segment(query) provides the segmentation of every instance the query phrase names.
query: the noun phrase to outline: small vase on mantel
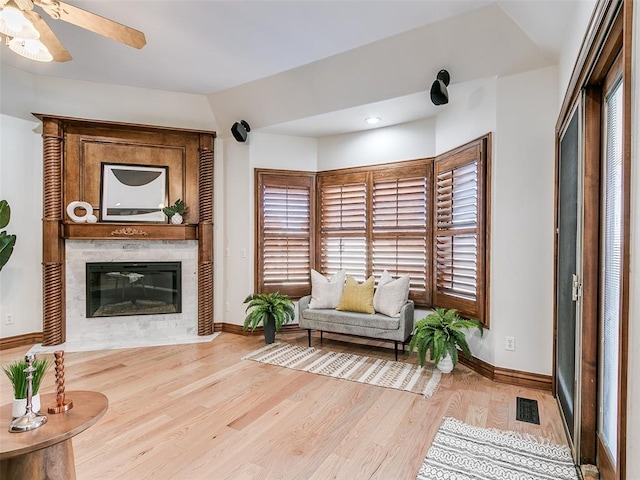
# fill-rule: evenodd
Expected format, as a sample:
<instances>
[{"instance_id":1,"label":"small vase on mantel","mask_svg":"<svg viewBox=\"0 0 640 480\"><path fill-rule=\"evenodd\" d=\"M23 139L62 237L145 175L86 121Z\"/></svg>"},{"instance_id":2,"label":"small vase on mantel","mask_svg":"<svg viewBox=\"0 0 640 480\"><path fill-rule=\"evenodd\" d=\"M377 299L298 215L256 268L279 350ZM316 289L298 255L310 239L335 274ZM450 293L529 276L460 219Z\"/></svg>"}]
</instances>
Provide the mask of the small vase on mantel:
<instances>
[{"instance_id":1,"label":"small vase on mantel","mask_svg":"<svg viewBox=\"0 0 640 480\"><path fill-rule=\"evenodd\" d=\"M171 223L175 225L179 225L182 224L183 220L183 218L181 214L180 213L176 213L171 216Z\"/></svg>"}]
</instances>

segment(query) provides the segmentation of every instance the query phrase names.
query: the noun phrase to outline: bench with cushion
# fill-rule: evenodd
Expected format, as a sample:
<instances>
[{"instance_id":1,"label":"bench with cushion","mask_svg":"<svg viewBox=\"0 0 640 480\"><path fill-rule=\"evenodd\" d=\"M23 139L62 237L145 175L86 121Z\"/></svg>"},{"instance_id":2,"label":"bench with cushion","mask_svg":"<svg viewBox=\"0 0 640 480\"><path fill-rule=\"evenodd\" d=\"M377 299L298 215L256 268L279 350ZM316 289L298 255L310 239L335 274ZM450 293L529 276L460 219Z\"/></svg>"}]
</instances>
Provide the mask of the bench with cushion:
<instances>
[{"instance_id":1,"label":"bench with cushion","mask_svg":"<svg viewBox=\"0 0 640 480\"><path fill-rule=\"evenodd\" d=\"M308 295L299 300L299 323L300 327L308 330L308 336L309 346L311 346L311 331L316 330L342 334L348 334L383 340L394 341L395 359L398 360L398 345L401 341L404 350L404 344L412 333L414 321L414 302L409 300L401 307L399 316L388 316L382 313L376 313L372 314L337 310L333 308L309 308L309 304L312 297Z\"/></svg>"}]
</instances>

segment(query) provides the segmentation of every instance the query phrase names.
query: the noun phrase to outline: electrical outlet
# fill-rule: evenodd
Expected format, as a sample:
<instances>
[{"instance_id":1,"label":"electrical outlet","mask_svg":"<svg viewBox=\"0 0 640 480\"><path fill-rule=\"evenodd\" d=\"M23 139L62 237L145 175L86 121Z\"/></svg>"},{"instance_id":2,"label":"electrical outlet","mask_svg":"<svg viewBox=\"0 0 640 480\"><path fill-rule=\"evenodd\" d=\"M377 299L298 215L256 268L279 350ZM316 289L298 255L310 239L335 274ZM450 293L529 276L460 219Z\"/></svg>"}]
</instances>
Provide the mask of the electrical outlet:
<instances>
[{"instance_id":1,"label":"electrical outlet","mask_svg":"<svg viewBox=\"0 0 640 480\"><path fill-rule=\"evenodd\" d=\"M515 337L511 336L506 336L505 339L505 350L511 351L515 351Z\"/></svg>"},{"instance_id":2,"label":"electrical outlet","mask_svg":"<svg viewBox=\"0 0 640 480\"><path fill-rule=\"evenodd\" d=\"M228 312L230 311L230 307L229 302L226 302L225 305L225 311Z\"/></svg>"},{"instance_id":3,"label":"electrical outlet","mask_svg":"<svg viewBox=\"0 0 640 480\"><path fill-rule=\"evenodd\" d=\"M5 319L5 324L7 325L11 325L14 323L13 318L13 314L6 314Z\"/></svg>"}]
</instances>

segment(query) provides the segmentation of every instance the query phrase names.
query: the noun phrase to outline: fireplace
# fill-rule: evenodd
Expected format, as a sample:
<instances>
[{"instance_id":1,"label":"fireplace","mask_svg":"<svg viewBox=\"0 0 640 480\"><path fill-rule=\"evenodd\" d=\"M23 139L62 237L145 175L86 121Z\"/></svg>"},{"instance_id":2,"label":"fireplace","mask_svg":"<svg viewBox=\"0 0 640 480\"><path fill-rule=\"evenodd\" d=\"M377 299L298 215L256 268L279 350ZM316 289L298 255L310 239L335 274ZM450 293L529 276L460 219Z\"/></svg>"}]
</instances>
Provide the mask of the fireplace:
<instances>
[{"instance_id":1,"label":"fireplace","mask_svg":"<svg viewBox=\"0 0 640 480\"><path fill-rule=\"evenodd\" d=\"M117 262L95 263L86 263L86 318L144 315L151 315L174 314L182 312L181 278L182 262Z\"/></svg>"},{"instance_id":2,"label":"fireplace","mask_svg":"<svg viewBox=\"0 0 640 480\"><path fill-rule=\"evenodd\" d=\"M214 148L215 132L35 114L42 122L43 149L43 213L42 217L43 319L43 346L61 345L104 348L184 343L198 336L206 337L213 334L214 264L213 260L214 168ZM158 260L182 262L182 312L176 313L87 318L86 262L146 262ZM124 222L75 223L65 212L65 206L74 201L80 200L90 203L97 212L102 205L101 163L106 159L118 163L168 167L168 200L182 199L188 207L183 224ZM139 293L152 291L147 287Z\"/></svg>"}]
</instances>

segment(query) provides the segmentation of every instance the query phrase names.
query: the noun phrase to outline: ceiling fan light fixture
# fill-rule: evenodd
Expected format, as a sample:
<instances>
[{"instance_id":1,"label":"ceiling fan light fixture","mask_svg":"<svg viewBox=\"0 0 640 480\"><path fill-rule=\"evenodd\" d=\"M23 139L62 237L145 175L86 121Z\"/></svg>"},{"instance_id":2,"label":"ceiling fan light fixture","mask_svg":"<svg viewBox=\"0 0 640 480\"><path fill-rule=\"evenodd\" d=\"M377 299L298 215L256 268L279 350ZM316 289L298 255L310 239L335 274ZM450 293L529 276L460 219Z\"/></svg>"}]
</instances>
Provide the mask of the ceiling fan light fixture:
<instances>
[{"instance_id":1,"label":"ceiling fan light fixture","mask_svg":"<svg viewBox=\"0 0 640 480\"><path fill-rule=\"evenodd\" d=\"M9 41L9 48L16 53L32 60L43 62L49 62L53 60L53 57L46 46L39 40L35 39L14 38Z\"/></svg>"},{"instance_id":2,"label":"ceiling fan light fixture","mask_svg":"<svg viewBox=\"0 0 640 480\"><path fill-rule=\"evenodd\" d=\"M0 12L0 33L10 37L16 37L24 39L38 39L40 34L29 20L24 16L22 12L15 4L12 0L10 0Z\"/></svg>"}]
</instances>

